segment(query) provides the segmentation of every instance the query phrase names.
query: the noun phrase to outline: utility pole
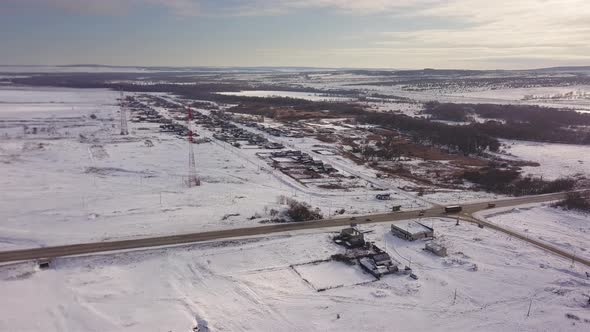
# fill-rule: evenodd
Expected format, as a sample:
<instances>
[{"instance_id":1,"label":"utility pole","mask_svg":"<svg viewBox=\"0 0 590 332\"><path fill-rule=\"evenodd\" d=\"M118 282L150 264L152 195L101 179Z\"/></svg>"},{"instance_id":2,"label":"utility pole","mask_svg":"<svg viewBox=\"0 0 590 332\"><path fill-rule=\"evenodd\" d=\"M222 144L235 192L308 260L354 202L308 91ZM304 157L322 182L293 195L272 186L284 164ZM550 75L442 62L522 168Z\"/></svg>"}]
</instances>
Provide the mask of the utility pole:
<instances>
[{"instance_id":1,"label":"utility pole","mask_svg":"<svg viewBox=\"0 0 590 332\"><path fill-rule=\"evenodd\" d=\"M121 128L120 135L128 135L128 127L127 122L126 109L124 103L124 95L122 89L120 92L120 126Z\"/></svg>"},{"instance_id":2,"label":"utility pole","mask_svg":"<svg viewBox=\"0 0 590 332\"><path fill-rule=\"evenodd\" d=\"M530 315L531 308L533 299L531 297L528 309L527 316L525 317L529 317Z\"/></svg>"},{"instance_id":3,"label":"utility pole","mask_svg":"<svg viewBox=\"0 0 590 332\"><path fill-rule=\"evenodd\" d=\"M195 159L193 147L193 143L192 120L192 109L189 107L187 107L187 125L188 133L189 155L188 186L191 187L200 186L200 180L197 176Z\"/></svg>"},{"instance_id":4,"label":"utility pole","mask_svg":"<svg viewBox=\"0 0 590 332\"><path fill-rule=\"evenodd\" d=\"M571 267L573 268L574 266L576 253L574 249L574 252L572 258L572 263Z\"/></svg>"}]
</instances>

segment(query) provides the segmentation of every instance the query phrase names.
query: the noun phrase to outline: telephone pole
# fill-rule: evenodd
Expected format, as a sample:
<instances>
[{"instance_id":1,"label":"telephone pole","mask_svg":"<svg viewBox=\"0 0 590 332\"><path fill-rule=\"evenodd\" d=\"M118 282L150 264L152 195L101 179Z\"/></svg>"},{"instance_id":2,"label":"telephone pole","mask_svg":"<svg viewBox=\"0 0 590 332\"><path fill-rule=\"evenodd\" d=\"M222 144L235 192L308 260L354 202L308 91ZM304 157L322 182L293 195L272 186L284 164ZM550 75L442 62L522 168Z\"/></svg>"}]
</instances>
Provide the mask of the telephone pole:
<instances>
[{"instance_id":1,"label":"telephone pole","mask_svg":"<svg viewBox=\"0 0 590 332\"><path fill-rule=\"evenodd\" d=\"M192 109L189 107L187 107L187 126L188 132L189 154L189 161L188 182L188 186L191 187L200 186L200 180L197 175L196 168L195 158L194 154L193 145L192 118Z\"/></svg>"},{"instance_id":2,"label":"telephone pole","mask_svg":"<svg viewBox=\"0 0 590 332\"><path fill-rule=\"evenodd\" d=\"M126 109L124 103L124 95L122 89L120 92L120 126L121 128L120 135L128 135L128 129L127 120Z\"/></svg>"}]
</instances>

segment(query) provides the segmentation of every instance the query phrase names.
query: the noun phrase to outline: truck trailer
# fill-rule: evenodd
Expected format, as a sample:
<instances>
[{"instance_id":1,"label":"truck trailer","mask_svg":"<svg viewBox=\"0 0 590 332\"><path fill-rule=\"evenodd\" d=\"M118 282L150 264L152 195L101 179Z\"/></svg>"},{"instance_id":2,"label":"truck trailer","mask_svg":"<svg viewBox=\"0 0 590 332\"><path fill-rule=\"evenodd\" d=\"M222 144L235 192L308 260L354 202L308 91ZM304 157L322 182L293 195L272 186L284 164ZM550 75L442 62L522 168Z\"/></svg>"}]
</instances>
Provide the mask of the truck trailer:
<instances>
[{"instance_id":1,"label":"truck trailer","mask_svg":"<svg viewBox=\"0 0 590 332\"><path fill-rule=\"evenodd\" d=\"M458 213L462 211L462 207L459 205L450 205L452 206L447 206L443 209L445 209L445 213Z\"/></svg>"}]
</instances>

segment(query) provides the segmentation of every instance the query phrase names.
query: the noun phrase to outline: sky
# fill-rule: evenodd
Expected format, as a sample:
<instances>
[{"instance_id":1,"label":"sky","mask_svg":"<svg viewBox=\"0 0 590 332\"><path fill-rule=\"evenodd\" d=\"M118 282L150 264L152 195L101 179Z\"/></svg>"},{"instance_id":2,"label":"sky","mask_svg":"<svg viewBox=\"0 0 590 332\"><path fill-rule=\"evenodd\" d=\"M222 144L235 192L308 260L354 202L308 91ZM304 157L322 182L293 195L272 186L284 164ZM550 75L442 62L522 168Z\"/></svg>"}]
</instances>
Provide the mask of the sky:
<instances>
[{"instance_id":1,"label":"sky","mask_svg":"<svg viewBox=\"0 0 590 332\"><path fill-rule=\"evenodd\" d=\"M283 0L0 0L0 65L26 65L94 64L148 66L307 66L312 67L516 69L590 64L590 0Z\"/></svg>"}]
</instances>

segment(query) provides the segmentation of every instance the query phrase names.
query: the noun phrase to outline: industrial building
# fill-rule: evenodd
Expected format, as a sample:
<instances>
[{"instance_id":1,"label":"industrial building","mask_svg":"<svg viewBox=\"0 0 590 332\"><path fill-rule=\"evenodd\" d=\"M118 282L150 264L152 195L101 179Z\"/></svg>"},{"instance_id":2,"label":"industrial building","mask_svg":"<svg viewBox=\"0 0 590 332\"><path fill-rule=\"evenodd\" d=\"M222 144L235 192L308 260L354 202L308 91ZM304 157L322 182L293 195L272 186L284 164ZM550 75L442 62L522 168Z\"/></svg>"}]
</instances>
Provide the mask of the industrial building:
<instances>
[{"instance_id":1,"label":"industrial building","mask_svg":"<svg viewBox=\"0 0 590 332\"><path fill-rule=\"evenodd\" d=\"M432 238L434 234L433 228L424 225L418 222L414 221L407 221L409 222L400 223L399 225L391 224L391 232L396 236L406 240L413 241L419 239Z\"/></svg>"}]
</instances>

